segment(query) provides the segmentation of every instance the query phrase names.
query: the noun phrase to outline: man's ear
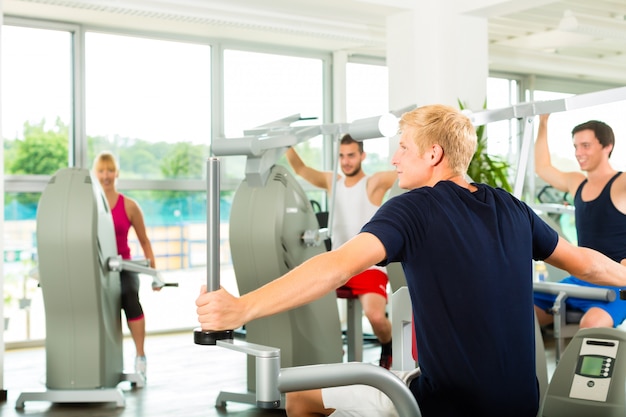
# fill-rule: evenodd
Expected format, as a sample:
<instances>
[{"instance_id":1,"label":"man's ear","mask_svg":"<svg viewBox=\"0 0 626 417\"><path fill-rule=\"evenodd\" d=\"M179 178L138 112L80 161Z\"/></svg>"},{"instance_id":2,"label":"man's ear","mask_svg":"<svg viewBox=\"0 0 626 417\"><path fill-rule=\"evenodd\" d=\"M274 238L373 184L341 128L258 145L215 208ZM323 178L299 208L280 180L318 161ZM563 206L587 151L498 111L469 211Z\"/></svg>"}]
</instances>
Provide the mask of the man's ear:
<instances>
[{"instance_id":1,"label":"man's ear","mask_svg":"<svg viewBox=\"0 0 626 417\"><path fill-rule=\"evenodd\" d=\"M433 166L438 164L442 161L444 154L443 148L439 145L434 143L429 151L430 153L430 158Z\"/></svg>"}]
</instances>

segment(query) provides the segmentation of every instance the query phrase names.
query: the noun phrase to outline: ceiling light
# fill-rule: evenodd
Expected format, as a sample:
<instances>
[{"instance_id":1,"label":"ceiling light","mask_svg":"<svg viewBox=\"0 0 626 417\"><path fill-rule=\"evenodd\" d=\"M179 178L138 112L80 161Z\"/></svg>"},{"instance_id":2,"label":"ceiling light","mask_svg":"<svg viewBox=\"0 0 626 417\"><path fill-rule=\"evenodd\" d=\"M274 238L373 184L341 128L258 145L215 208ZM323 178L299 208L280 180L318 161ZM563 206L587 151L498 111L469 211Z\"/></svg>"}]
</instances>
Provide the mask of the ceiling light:
<instances>
[{"instance_id":1,"label":"ceiling light","mask_svg":"<svg viewBox=\"0 0 626 417\"><path fill-rule=\"evenodd\" d=\"M623 17L605 18L590 16L577 15L570 10L566 10L563 17L560 22L559 26L559 30L563 31L589 35L594 37L626 40L626 21Z\"/></svg>"}]
</instances>

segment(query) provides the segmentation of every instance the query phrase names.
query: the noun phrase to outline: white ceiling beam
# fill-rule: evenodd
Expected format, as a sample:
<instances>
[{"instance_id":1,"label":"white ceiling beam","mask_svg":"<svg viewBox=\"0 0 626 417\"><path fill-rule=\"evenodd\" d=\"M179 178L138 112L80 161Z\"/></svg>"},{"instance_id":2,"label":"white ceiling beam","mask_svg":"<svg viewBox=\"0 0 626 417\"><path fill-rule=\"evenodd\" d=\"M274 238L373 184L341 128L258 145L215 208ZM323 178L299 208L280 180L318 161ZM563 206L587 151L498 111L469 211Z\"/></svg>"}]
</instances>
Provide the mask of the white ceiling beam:
<instances>
[{"instance_id":1,"label":"white ceiling beam","mask_svg":"<svg viewBox=\"0 0 626 417\"><path fill-rule=\"evenodd\" d=\"M416 4L415 0L356 0L354 1L365 3L379 5L381 6L397 8L403 10L410 10L414 9Z\"/></svg>"},{"instance_id":2,"label":"white ceiling beam","mask_svg":"<svg viewBox=\"0 0 626 417\"><path fill-rule=\"evenodd\" d=\"M490 45L489 50L489 70L524 74L529 73L559 77L566 77L583 80L602 80L607 83L612 83L626 85L626 74L623 63L597 59L593 60L573 57L525 49L516 49L508 46Z\"/></svg>"},{"instance_id":3,"label":"white ceiling beam","mask_svg":"<svg viewBox=\"0 0 626 417\"><path fill-rule=\"evenodd\" d=\"M554 2L554 0L527 0L523 1L515 0L457 0L456 7L460 14L466 14L479 17L488 17L502 16L546 5Z\"/></svg>"},{"instance_id":4,"label":"white ceiling beam","mask_svg":"<svg viewBox=\"0 0 626 417\"><path fill-rule=\"evenodd\" d=\"M133 16L139 18L148 18L169 20L175 22L184 22L231 28L263 31L348 42L353 47L384 47L386 38L384 20L379 26L360 22L349 22L341 19L323 18L271 11L262 7L255 8L232 5L227 2L188 0L126 0L122 1L100 0L20 0L12 3L40 4L90 12L110 13L122 16Z\"/></svg>"}]
</instances>

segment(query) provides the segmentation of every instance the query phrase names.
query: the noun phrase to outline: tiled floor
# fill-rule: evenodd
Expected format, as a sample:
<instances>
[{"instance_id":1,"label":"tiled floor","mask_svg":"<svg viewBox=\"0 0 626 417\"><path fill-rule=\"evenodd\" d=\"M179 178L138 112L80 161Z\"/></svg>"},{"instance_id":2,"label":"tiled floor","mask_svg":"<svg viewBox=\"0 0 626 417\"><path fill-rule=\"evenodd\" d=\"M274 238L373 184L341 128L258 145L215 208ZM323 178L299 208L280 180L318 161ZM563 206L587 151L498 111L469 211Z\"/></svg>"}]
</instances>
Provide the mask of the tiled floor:
<instances>
[{"instance_id":1,"label":"tiled floor","mask_svg":"<svg viewBox=\"0 0 626 417\"><path fill-rule=\"evenodd\" d=\"M146 342L148 357L148 382L143 388L132 388L128 382L121 383L119 387L124 391L125 406L119 409L112 404L52 404L48 402L28 401L23 409L15 409L16 401L22 392L45 391L45 350L41 348L18 349L6 351L5 356L4 384L8 394L7 402L0 404L0 416L5 417L118 417L171 416L189 417L242 416L249 417L284 416L284 410L263 410L247 404L228 402L226 408L217 408L214 403L220 391L244 392L246 384L246 358L244 354L220 347L202 346L194 344L192 331L163 335L148 335ZM364 362L376 363L381 349L376 343L366 343L364 347ZM549 376L554 372L554 340L546 335L545 339ZM125 352L134 352L131 340L124 339ZM132 363L132 358L125 357L126 363Z\"/></svg>"},{"instance_id":2,"label":"tiled floor","mask_svg":"<svg viewBox=\"0 0 626 417\"><path fill-rule=\"evenodd\" d=\"M16 401L21 393L45 391L45 349L39 348L8 350L5 355L5 388L8 392L7 402L0 405L0 416L5 417L27 416L32 417L115 417L173 416L188 417L237 416L284 416L284 410L262 410L246 404L228 402L226 408L215 408L215 401L220 391L244 392L246 385L246 356L242 353L215 346L202 346L194 344L193 331L189 332L146 337L146 349L148 356L148 381L143 388L132 388L128 382L122 382L119 387L124 391L125 404L124 408L116 408L114 404L54 404L38 401L26 401L24 409L15 409ZM365 344L364 349L365 361L376 362L381 348L376 344ZM131 340L125 339L124 344L125 351L134 352ZM125 358L129 364L133 358Z\"/></svg>"}]
</instances>

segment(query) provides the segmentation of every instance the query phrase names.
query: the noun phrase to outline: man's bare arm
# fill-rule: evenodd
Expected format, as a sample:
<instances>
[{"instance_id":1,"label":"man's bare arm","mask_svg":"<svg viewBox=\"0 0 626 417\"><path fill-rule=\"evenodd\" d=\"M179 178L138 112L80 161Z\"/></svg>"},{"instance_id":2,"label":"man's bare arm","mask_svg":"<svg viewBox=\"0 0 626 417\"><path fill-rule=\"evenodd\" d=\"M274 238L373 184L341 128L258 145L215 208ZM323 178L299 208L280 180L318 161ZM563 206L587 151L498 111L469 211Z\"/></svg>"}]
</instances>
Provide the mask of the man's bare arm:
<instances>
[{"instance_id":1,"label":"man's bare arm","mask_svg":"<svg viewBox=\"0 0 626 417\"><path fill-rule=\"evenodd\" d=\"M306 261L279 278L261 287L238 298L231 295L223 289L207 293L204 287L196 301L198 318L202 328L206 330L222 330L235 329L252 320L286 311L314 301L344 284L353 276L386 258L386 253L383 245L374 235L367 233L360 233L338 249L318 255Z\"/></svg>"},{"instance_id":2,"label":"man's bare arm","mask_svg":"<svg viewBox=\"0 0 626 417\"><path fill-rule=\"evenodd\" d=\"M397 179L397 174L396 170L390 170L388 171L383 171L375 173L369 178L367 186L368 196L371 203L377 206L381 205L385 195L389 189L391 189Z\"/></svg>"},{"instance_id":3,"label":"man's bare arm","mask_svg":"<svg viewBox=\"0 0 626 417\"><path fill-rule=\"evenodd\" d=\"M572 275L583 280L599 285L618 286L626 286L626 267L623 265L614 261L597 251L587 248L573 245L561 237L559 237L559 241L552 255L544 261L556 267L567 271Z\"/></svg>"},{"instance_id":4,"label":"man's bare arm","mask_svg":"<svg viewBox=\"0 0 626 417\"><path fill-rule=\"evenodd\" d=\"M549 114L544 114L539 116L539 122L537 138L536 138L534 151L535 157L535 171L540 178L556 189L564 192L568 192L573 195L581 182L584 180L584 175L578 172L562 172L552 165L548 142L548 137L547 135Z\"/></svg>"},{"instance_id":5,"label":"man's bare arm","mask_svg":"<svg viewBox=\"0 0 626 417\"><path fill-rule=\"evenodd\" d=\"M301 177L314 186L330 191L332 187L332 173L318 170L310 167L305 164L297 153L293 148L288 148L285 155L294 172Z\"/></svg>"}]
</instances>

